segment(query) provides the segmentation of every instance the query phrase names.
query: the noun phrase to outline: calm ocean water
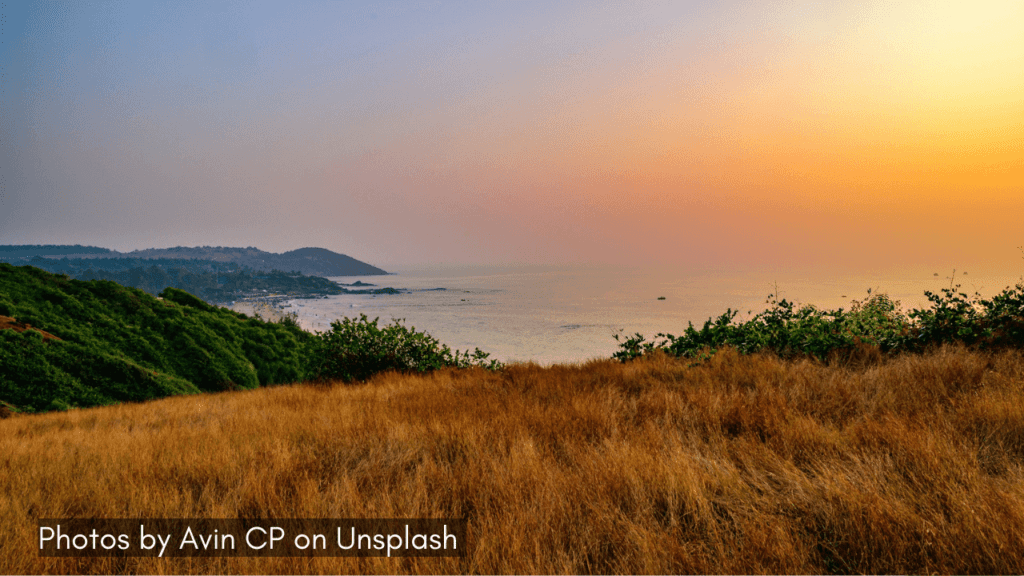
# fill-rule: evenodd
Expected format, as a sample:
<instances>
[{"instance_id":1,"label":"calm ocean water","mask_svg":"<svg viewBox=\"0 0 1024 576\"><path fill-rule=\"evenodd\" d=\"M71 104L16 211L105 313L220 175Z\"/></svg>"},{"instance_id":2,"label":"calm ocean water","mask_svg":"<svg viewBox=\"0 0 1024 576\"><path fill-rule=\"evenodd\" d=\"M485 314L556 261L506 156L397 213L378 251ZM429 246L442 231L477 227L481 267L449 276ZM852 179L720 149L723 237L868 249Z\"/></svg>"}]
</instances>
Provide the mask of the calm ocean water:
<instances>
[{"instance_id":1,"label":"calm ocean water","mask_svg":"<svg viewBox=\"0 0 1024 576\"><path fill-rule=\"evenodd\" d=\"M618 348L613 335L640 332L650 337L659 332L681 333L690 321L699 326L710 317L718 317L728 308L741 311L737 319L743 319L764 309L766 297L777 289L783 298L830 309L850 306L851 300L867 297L867 289L884 292L903 302L904 308L925 306L924 290L936 291L950 285L951 271L911 270L850 276L825 273L693 271L591 266L557 267L409 267L387 276L331 278L344 284L359 281L411 291L396 295L340 295L318 300L295 300L287 310L297 312L301 326L311 330L327 330L334 319L364 315L389 323L393 317L430 334L454 349L480 348L501 361L534 361L542 364L574 362L609 356ZM957 271L956 281L967 294L977 291L988 297L1020 281L1020 275L967 275Z\"/></svg>"}]
</instances>

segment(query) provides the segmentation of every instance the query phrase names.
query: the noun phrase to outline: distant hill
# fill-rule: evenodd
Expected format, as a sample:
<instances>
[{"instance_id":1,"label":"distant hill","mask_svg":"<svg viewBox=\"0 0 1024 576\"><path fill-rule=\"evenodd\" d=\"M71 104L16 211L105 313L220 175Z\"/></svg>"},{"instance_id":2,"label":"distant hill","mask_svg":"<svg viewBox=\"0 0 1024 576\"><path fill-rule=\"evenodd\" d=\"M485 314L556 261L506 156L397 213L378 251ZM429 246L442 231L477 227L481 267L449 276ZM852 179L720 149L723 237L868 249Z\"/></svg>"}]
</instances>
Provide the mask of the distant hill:
<instances>
[{"instance_id":1,"label":"distant hill","mask_svg":"<svg viewBox=\"0 0 1024 576\"><path fill-rule=\"evenodd\" d=\"M283 253L280 258L303 264L294 268L294 269L308 275L331 276L382 275L388 272L345 255L321 248L307 247ZM316 273L305 270L327 270L350 271L347 273Z\"/></svg>"},{"instance_id":2,"label":"distant hill","mask_svg":"<svg viewBox=\"0 0 1024 576\"><path fill-rule=\"evenodd\" d=\"M37 256L44 257L112 257L118 254L110 249L90 246L72 245L1 245L0 250L0 261L8 261L14 259L30 259Z\"/></svg>"},{"instance_id":3,"label":"distant hill","mask_svg":"<svg viewBox=\"0 0 1024 576\"><path fill-rule=\"evenodd\" d=\"M262 251L254 247L239 248L225 247L178 247L163 249L146 249L123 253L104 248L60 245L27 245L23 246L0 246L0 260L15 264L26 264L34 257L51 258L111 258L203 260L224 263L230 263L260 271L280 270L288 272L297 271L306 275L326 277L339 276L384 275L386 271L345 255L321 248L303 248L280 254Z\"/></svg>"}]
</instances>

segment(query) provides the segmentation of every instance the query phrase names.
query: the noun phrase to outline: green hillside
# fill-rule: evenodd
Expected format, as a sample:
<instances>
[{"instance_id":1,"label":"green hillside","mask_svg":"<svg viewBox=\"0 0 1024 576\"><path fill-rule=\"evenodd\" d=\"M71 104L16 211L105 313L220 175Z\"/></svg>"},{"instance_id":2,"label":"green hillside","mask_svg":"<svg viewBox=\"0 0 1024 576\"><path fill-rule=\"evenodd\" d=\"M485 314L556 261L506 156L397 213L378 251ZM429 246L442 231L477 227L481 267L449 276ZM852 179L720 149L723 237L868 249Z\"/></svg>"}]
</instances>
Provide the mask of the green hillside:
<instances>
[{"instance_id":1,"label":"green hillside","mask_svg":"<svg viewBox=\"0 0 1024 576\"><path fill-rule=\"evenodd\" d=\"M161 293L163 299L106 280L80 281L31 267L0 263L0 315L9 329L0 329L0 400L13 410L31 412L152 399L170 395L244 388L302 380L305 375L301 357L312 336L292 324L269 323L221 308L216 308L183 291L169 288ZM49 338L28 326L42 330L56 338Z\"/></svg>"}]
</instances>

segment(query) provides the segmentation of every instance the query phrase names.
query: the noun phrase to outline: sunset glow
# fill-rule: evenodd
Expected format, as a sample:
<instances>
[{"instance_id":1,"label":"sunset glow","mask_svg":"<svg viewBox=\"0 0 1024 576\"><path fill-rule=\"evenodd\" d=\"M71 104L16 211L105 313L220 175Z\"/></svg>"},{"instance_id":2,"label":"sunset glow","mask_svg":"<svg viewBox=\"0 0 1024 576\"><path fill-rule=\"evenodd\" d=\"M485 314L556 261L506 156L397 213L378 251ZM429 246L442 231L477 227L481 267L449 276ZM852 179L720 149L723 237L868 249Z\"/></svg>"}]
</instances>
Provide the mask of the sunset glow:
<instances>
[{"instance_id":1,"label":"sunset glow","mask_svg":"<svg viewBox=\"0 0 1024 576\"><path fill-rule=\"evenodd\" d=\"M4 50L7 109L2 146L6 190L0 198L0 243L88 243L118 249L197 244L256 245L276 251L319 244L379 264L433 262L575 262L811 266L824 262L852 266L947 265L1017 266L1024 193L1024 3L1016 1L951 1L777 2L500 3L368 3L330 2L161 5L32 2L23 13L11 14Z\"/></svg>"}]
</instances>

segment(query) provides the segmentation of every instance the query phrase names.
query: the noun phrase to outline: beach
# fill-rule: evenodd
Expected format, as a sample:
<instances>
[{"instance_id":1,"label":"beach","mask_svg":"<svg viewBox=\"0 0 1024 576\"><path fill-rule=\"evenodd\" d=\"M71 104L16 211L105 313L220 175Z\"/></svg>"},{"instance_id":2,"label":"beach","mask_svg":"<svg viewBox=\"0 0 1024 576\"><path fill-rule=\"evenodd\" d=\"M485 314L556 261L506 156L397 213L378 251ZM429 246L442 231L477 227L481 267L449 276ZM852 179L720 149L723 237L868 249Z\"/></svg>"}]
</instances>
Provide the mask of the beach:
<instances>
[{"instance_id":1,"label":"beach","mask_svg":"<svg viewBox=\"0 0 1024 576\"><path fill-rule=\"evenodd\" d=\"M264 297L266 298L251 299L235 301L230 305L226 307L233 311L239 312L251 317L258 317L266 321L273 322L278 322L285 318L286 314L280 307L280 302L284 301L284 298Z\"/></svg>"}]
</instances>

